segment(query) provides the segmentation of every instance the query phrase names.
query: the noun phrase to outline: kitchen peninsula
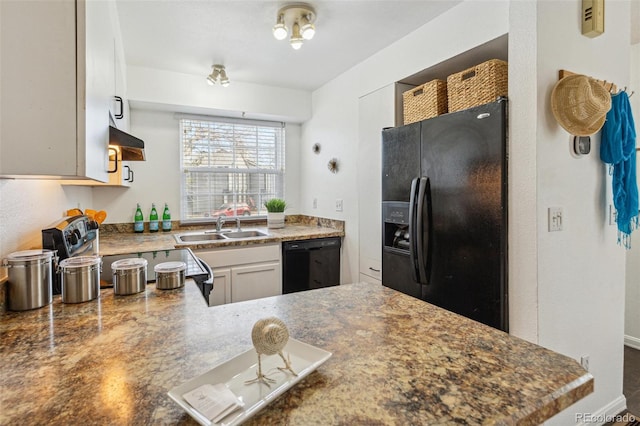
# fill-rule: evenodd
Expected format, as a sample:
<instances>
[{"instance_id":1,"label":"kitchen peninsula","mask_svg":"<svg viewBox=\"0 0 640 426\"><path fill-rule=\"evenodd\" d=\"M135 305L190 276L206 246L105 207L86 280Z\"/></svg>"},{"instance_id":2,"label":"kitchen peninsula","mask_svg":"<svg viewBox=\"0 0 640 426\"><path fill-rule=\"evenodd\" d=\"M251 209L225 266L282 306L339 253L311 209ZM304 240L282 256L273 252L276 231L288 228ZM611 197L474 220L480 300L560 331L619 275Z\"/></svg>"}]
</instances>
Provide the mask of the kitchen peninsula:
<instances>
[{"instance_id":1,"label":"kitchen peninsula","mask_svg":"<svg viewBox=\"0 0 640 426\"><path fill-rule=\"evenodd\" d=\"M593 377L574 360L384 287L363 282L208 308L195 284L189 282L181 289L162 291L149 284L144 293L115 297L111 289L103 289L99 300L75 305L63 304L57 297L52 304L32 311L7 313L0 322L0 424L73 424L196 424L166 393L170 390L251 348L251 328L260 317L277 316L287 324L291 337L334 353L329 360L251 419L249 424L502 424L539 424L593 391Z\"/></svg>"}]
</instances>

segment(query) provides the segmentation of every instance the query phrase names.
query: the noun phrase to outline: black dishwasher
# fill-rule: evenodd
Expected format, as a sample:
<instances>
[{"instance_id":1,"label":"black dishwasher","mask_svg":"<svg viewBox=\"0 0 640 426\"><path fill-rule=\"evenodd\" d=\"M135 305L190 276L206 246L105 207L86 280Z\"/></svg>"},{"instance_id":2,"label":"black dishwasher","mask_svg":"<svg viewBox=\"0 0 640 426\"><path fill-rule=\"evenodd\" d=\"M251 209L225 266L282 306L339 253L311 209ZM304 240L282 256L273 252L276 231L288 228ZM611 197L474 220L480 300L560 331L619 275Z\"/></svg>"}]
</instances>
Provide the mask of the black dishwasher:
<instances>
[{"instance_id":1,"label":"black dishwasher","mask_svg":"<svg viewBox=\"0 0 640 426\"><path fill-rule=\"evenodd\" d=\"M290 293L331 286L339 285L340 277L340 253L341 241L340 237L332 237L315 239L283 242L282 246L283 254L283 293Z\"/></svg>"}]
</instances>

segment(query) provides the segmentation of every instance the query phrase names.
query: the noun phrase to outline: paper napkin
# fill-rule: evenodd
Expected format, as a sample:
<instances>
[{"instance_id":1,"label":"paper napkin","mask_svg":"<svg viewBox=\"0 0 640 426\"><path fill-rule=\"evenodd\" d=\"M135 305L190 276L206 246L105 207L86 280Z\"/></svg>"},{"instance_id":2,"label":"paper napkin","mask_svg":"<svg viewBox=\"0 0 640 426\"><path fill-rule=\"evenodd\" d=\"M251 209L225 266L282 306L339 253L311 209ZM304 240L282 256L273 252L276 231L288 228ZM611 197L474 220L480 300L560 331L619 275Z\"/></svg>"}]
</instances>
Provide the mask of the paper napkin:
<instances>
[{"instance_id":1,"label":"paper napkin","mask_svg":"<svg viewBox=\"0 0 640 426\"><path fill-rule=\"evenodd\" d=\"M183 397L191 406L211 421L217 423L232 412L244 406L244 402L237 397L223 382L219 384L206 384L192 390L184 394Z\"/></svg>"}]
</instances>

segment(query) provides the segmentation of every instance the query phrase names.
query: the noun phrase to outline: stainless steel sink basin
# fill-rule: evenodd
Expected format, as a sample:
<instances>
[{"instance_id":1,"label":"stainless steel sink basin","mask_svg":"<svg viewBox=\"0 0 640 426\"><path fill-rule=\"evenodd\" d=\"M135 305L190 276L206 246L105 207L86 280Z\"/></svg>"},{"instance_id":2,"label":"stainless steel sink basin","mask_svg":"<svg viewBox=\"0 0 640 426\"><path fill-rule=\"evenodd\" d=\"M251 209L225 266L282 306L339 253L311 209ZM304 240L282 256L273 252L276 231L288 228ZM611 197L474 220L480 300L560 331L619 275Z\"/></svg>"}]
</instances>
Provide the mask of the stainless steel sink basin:
<instances>
[{"instance_id":1,"label":"stainless steel sink basin","mask_svg":"<svg viewBox=\"0 0 640 426\"><path fill-rule=\"evenodd\" d=\"M266 236L267 234L261 231L255 230L247 230L243 231L235 231L224 234L226 238L233 239L246 238Z\"/></svg>"},{"instance_id":2,"label":"stainless steel sink basin","mask_svg":"<svg viewBox=\"0 0 640 426\"><path fill-rule=\"evenodd\" d=\"M199 242L204 243L219 240L237 239L258 237L267 236L267 233L256 229L250 229L238 231L232 231L228 229L220 231L213 231L193 232L181 234L173 234L178 243L195 243Z\"/></svg>"},{"instance_id":3,"label":"stainless steel sink basin","mask_svg":"<svg viewBox=\"0 0 640 426\"><path fill-rule=\"evenodd\" d=\"M207 241L221 240L225 239L224 235L216 233L192 233L188 234L176 234L175 239L180 243L186 242Z\"/></svg>"}]
</instances>

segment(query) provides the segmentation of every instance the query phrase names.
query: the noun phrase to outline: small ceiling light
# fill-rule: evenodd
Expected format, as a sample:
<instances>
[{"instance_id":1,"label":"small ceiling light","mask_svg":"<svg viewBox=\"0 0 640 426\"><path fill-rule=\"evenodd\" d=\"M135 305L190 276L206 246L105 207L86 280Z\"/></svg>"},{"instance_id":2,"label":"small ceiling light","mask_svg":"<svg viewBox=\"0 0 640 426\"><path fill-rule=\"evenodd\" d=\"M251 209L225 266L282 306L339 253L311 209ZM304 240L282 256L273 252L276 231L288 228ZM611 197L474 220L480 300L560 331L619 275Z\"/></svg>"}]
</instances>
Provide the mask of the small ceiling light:
<instances>
[{"instance_id":1,"label":"small ceiling light","mask_svg":"<svg viewBox=\"0 0 640 426\"><path fill-rule=\"evenodd\" d=\"M314 23L316 16L315 11L310 5L303 3L296 3L282 7L278 12L277 21L273 28L273 34L276 39L281 40L285 39L291 31L290 43L293 49L299 50L305 40L311 40L315 34L315 28Z\"/></svg>"},{"instance_id":2,"label":"small ceiling light","mask_svg":"<svg viewBox=\"0 0 640 426\"><path fill-rule=\"evenodd\" d=\"M284 14L279 14L277 23L274 26L272 31L274 36L277 40L283 40L287 37L288 33L288 31L285 25L284 20Z\"/></svg>"},{"instance_id":3,"label":"small ceiling light","mask_svg":"<svg viewBox=\"0 0 640 426\"><path fill-rule=\"evenodd\" d=\"M224 67L223 67L220 72L220 81L219 79L220 84L224 87L226 87L229 85L230 81L226 74Z\"/></svg>"},{"instance_id":4,"label":"small ceiling light","mask_svg":"<svg viewBox=\"0 0 640 426\"><path fill-rule=\"evenodd\" d=\"M314 37L315 33L315 26L310 22L310 18L309 15L306 15L302 16L300 21L301 25L300 29L302 37L306 40L310 40Z\"/></svg>"},{"instance_id":5,"label":"small ceiling light","mask_svg":"<svg viewBox=\"0 0 640 426\"><path fill-rule=\"evenodd\" d=\"M229 85L230 81L226 73L225 66L223 65L216 64L212 66L212 71L207 77L207 82L209 85L220 84L224 87L226 87Z\"/></svg>"},{"instance_id":6,"label":"small ceiling light","mask_svg":"<svg viewBox=\"0 0 640 426\"><path fill-rule=\"evenodd\" d=\"M293 49L298 50L302 47L304 40L301 35L300 31L300 27L298 23L297 22L293 24L292 34L290 39L290 43Z\"/></svg>"}]
</instances>

